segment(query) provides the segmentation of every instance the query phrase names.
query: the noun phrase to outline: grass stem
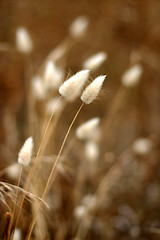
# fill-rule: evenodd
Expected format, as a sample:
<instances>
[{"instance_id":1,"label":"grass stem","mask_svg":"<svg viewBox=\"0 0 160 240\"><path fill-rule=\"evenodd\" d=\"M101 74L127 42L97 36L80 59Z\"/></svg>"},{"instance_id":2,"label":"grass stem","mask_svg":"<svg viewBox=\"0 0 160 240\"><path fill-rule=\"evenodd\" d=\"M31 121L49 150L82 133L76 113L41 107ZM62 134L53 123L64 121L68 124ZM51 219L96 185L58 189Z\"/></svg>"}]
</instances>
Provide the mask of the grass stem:
<instances>
[{"instance_id":1,"label":"grass stem","mask_svg":"<svg viewBox=\"0 0 160 240\"><path fill-rule=\"evenodd\" d=\"M63 149L68 136L75 121L82 108L84 104L85 103L82 103L76 114L73 119L68 129L62 144L56 159L53 166L47 182L42 196L42 199L44 199L46 195L51 179L54 171L59 159ZM26 239L30 240L33 229L37 219L38 215L39 212L41 207L41 203L39 203L39 207L38 205L37 211L35 215L31 224L30 231L29 229L28 237Z\"/></svg>"}]
</instances>

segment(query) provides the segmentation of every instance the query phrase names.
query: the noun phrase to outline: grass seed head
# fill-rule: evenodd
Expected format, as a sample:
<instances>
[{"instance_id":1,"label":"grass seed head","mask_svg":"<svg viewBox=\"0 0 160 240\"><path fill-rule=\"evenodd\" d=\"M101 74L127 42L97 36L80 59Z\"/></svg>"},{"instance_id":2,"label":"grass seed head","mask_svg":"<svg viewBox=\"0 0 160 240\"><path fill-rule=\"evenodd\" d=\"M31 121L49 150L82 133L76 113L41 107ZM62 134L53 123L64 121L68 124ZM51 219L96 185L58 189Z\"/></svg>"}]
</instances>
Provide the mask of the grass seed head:
<instances>
[{"instance_id":1,"label":"grass seed head","mask_svg":"<svg viewBox=\"0 0 160 240\"><path fill-rule=\"evenodd\" d=\"M85 145L85 155L88 161L93 162L97 160L99 156L99 149L98 145L94 142L92 141L88 141Z\"/></svg>"},{"instance_id":2,"label":"grass seed head","mask_svg":"<svg viewBox=\"0 0 160 240\"><path fill-rule=\"evenodd\" d=\"M33 139L34 138L30 137L28 138L27 138L19 152L18 157L18 161L21 165L28 166L31 160L33 145Z\"/></svg>"},{"instance_id":3,"label":"grass seed head","mask_svg":"<svg viewBox=\"0 0 160 240\"><path fill-rule=\"evenodd\" d=\"M48 115L52 114L53 110L54 108L55 110L54 109L55 113L55 114L61 110L64 104L64 103L61 99L60 101L58 97L54 97L53 99L49 100L49 102L48 102L46 107L46 111ZM56 103L56 108L55 106Z\"/></svg>"},{"instance_id":4,"label":"grass seed head","mask_svg":"<svg viewBox=\"0 0 160 240\"><path fill-rule=\"evenodd\" d=\"M104 76L98 76L93 82L89 84L82 94L81 99L85 104L89 104L93 102L97 97L101 89L106 76L107 75L102 75Z\"/></svg>"},{"instance_id":5,"label":"grass seed head","mask_svg":"<svg viewBox=\"0 0 160 240\"><path fill-rule=\"evenodd\" d=\"M73 21L73 22L70 27L70 35L75 38L76 38L80 37L86 33L89 23L88 19L84 16L81 16L79 17Z\"/></svg>"},{"instance_id":6,"label":"grass seed head","mask_svg":"<svg viewBox=\"0 0 160 240\"><path fill-rule=\"evenodd\" d=\"M88 207L89 210L94 209L97 205L98 200L96 195L90 194L86 194L88 195L84 195L84 197L82 199L82 204L87 207Z\"/></svg>"},{"instance_id":7,"label":"grass seed head","mask_svg":"<svg viewBox=\"0 0 160 240\"><path fill-rule=\"evenodd\" d=\"M13 240L21 240L22 238L22 234L20 229L18 228L16 228L14 233Z\"/></svg>"},{"instance_id":8,"label":"grass seed head","mask_svg":"<svg viewBox=\"0 0 160 240\"><path fill-rule=\"evenodd\" d=\"M146 154L150 152L152 148L152 143L149 139L145 138L140 138L136 140L135 140L132 146L133 150L136 154L140 154L142 155Z\"/></svg>"},{"instance_id":9,"label":"grass seed head","mask_svg":"<svg viewBox=\"0 0 160 240\"><path fill-rule=\"evenodd\" d=\"M79 206L75 208L73 213L76 219L80 220L80 219L86 214L87 210L86 206L82 205Z\"/></svg>"},{"instance_id":10,"label":"grass seed head","mask_svg":"<svg viewBox=\"0 0 160 240\"><path fill-rule=\"evenodd\" d=\"M42 77L36 76L34 78L33 76L32 83L32 91L35 98L39 100L44 100L46 97L46 90L43 82L41 78Z\"/></svg>"},{"instance_id":11,"label":"grass seed head","mask_svg":"<svg viewBox=\"0 0 160 240\"><path fill-rule=\"evenodd\" d=\"M87 69L94 70L96 70L107 58L107 54L105 52L101 52L99 53L98 53L89 58L84 62L83 67Z\"/></svg>"},{"instance_id":12,"label":"grass seed head","mask_svg":"<svg viewBox=\"0 0 160 240\"><path fill-rule=\"evenodd\" d=\"M53 89L57 90L61 84L64 77L64 72L55 65L53 61L48 61L45 68L44 77L44 83L46 88L49 89Z\"/></svg>"},{"instance_id":13,"label":"grass seed head","mask_svg":"<svg viewBox=\"0 0 160 240\"><path fill-rule=\"evenodd\" d=\"M79 126L76 130L76 134L77 138L79 138L81 140L85 140L92 139L95 132L96 134L97 130L96 132L98 125L100 121L101 120L97 117L92 119L91 119L88 121Z\"/></svg>"},{"instance_id":14,"label":"grass seed head","mask_svg":"<svg viewBox=\"0 0 160 240\"><path fill-rule=\"evenodd\" d=\"M30 53L32 51L33 47L32 41L30 36L27 30L23 27L19 27L16 32L16 45L18 50L23 53Z\"/></svg>"},{"instance_id":15,"label":"grass seed head","mask_svg":"<svg viewBox=\"0 0 160 240\"><path fill-rule=\"evenodd\" d=\"M7 176L10 177L10 178L16 180L14 179L18 179L20 171L20 167L18 163L16 163L12 165L7 168L6 171Z\"/></svg>"},{"instance_id":16,"label":"grass seed head","mask_svg":"<svg viewBox=\"0 0 160 240\"><path fill-rule=\"evenodd\" d=\"M83 88L89 76L89 70L81 70L71 77L64 82L59 89L59 93L65 98L69 101L73 101L79 96L80 96L82 88Z\"/></svg>"},{"instance_id":17,"label":"grass seed head","mask_svg":"<svg viewBox=\"0 0 160 240\"><path fill-rule=\"evenodd\" d=\"M123 75L121 81L122 81L122 85L126 87L131 88L137 85L139 81L142 74L143 70L141 66L141 65L138 64L134 66L127 70Z\"/></svg>"}]
</instances>

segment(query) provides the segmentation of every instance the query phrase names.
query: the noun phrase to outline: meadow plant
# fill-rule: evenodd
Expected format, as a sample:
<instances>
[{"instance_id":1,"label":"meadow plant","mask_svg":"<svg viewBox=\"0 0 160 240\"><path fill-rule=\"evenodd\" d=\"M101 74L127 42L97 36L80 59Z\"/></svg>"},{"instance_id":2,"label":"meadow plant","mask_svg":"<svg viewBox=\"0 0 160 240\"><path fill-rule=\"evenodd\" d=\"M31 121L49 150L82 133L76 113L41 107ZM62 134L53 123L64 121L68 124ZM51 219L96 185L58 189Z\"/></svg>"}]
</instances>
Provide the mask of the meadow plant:
<instances>
[{"instance_id":1,"label":"meadow plant","mask_svg":"<svg viewBox=\"0 0 160 240\"><path fill-rule=\"evenodd\" d=\"M40 100L44 100L46 97L46 90L43 80L42 82L42 78L40 76L36 76L32 78L32 83L31 81L32 87L32 92L35 99Z\"/></svg>"},{"instance_id":2,"label":"meadow plant","mask_svg":"<svg viewBox=\"0 0 160 240\"><path fill-rule=\"evenodd\" d=\"M93 137L96 133L96 131L98 127L100 120L97 116L96 118L91 119L84 123L79 126L76 130L76 136L78 139L85 140L92 139Z\"/></svg>"},{"instance_id":3,"label":"meadow plant","mask_svg":"<svg viewBox=\"0 0 160 240\"><path fill-rule=\"evenodd\" d=\"M46 64L46 65L43 78L44 80L44 86L48 89L56 89L54 90L58 89L61 84L64 77L64 74L62 70L57 68L57 67L54 62L48 61Z\"/></svg>"},{"instance_id":4,"label":"meadow plant","mask_svg":"<svg viewBox=\"0 0 160 240\"><path fill-rule=\"evenodd\" d=\"M27 30L23 27L19 27L16 32L16 43L18 51L22 52L23 53L27 54L31 53L31 52L33 48L33 44L30 36Z\"/></svg>"},{"instance_id":5,"label":"meadow plant","mask_svg":"<svg viewBox=\"0 0 160 240\"><path fill-rule=\"evenodd\" d=\"M23 140L27 135L32 136L26 139L18 154L16 162L6 167L0 172L0 176L9 179L13 184L4 181L0 181L0 203L2 207L2 231L0 228L0 239L12 240L49 239L60 240L73 239L77 240L94 239L122 239L124 231L128 232L129 236L137 239L141 233L140 225L144 215L140 210L140 217L134 209L134 202L142 191L143 183L148 188L147 184L153 176L151 169L155 169L157 165L158 150L153 153L156 142L152 136L145 137L145 131L140 132L136 135L135 130L131 125L136 126L136 121L132 122L132 118L136 112L136 107L132 106L133 110L129 116L131 124L130 126L123 116L128 102L134 104L136 87L140 87L139 83L144 71L142 62L134 63L129 69L122 73L121 78L117 80L117 87L111 103L102 104L105 112L101 111L100 103L96 101L99 97L106 75L100 75L101 67L109 56L106 52L102 51L92 55L79 66L69 70L67 66L67 61L77 44L82 41L90 26L88 17L80 16L71 23L68 36L60 44L50 51L39 65L33 68L31 73L27 62L24 68L27 82L24 109L27 114L24 130L20 124L20 129L23 133ZM18 27L15 34L16 49L30 61L35 47L28 31L23 27ZM148 189L146 194L150 195L147 205L159 199L159 186L155 184L152 190ZM122 207L123 197L126 202ZM109 87L113 84L109 81ZM128 207L128 201L132 206ZM93 101L97 102L90 106Z\"/></svg>"},{"instance_id":6,"label":"meadow plant","mask_svg":"<svg viewBox=\"0 0 160 240\"><path fill-rule=\"evenodd\" d=\"M70 29L70 33L72 37L76 38L81 37L86 33L89 23L88 19L86 18L88 17L82 16L79 17L73 21L73 23L71 25L69 31Z\"/></svg>"},{"instance_id":7,"label":"meadow plant","mask_svg":"<svg viewBox=\"0 0 160 240\"><path fill-rule=\"evenodd\" d=\"M106 75L104 76L100 76L96 78L93 82L89 84L82 94L81 99L85 104L89 104L93 102L97 97L100 91L106 76Z\"/></svg>"},{"instance_id":8,"label":"meadow plant","mask_svg":"<svg viewBox=\"0 0 160 240\"><path fill-rule=\"evenodd\" d=\"M63 83L59 89L59 93L65 98L69 101L74 101L81 93L81 91L85 84L89 76L89 70L82 70L80 71L68 79Z\"/></svg>"},{"instance_id":9,"label":"meadow plant","mask_svg":"<svg viewBox=\"0 0 160 240\"><path fill-rule=\"evenodd\" d=\"M122 85L126 87L131 88L137 85L140 79L141 75L143 71L143 70L140 64L138 64L134 66L129 69L123 74L122 79Z\"/></svg>"},{"instance_id":10,"label":"meadow plant","mask_svg":"<svg viewBox=\"0 0 160 240\"><path fill-rule=\"evenodd\" d=\"M87 69L94 71L97 70L98 66L99 68L102 63L103 65L103 63L107 58L107 54L105 52L101 52L99 53L98 53L92 56L86 60L85 61L83 64L83 66L86 70Z\"/></svg>"},{"instance_id":11,"label":"meadow plant","mask_svg":"<svg viewBox=\"0 0 160 240\"><path fill-rule=\"evenodd\" d=\"M28 166L31 160L33 145L33 141L32 137L31 137L27 138L27 139L20 150L18 156L18 161L21 165L26 166Z\"/></svg>"}]
</instances>

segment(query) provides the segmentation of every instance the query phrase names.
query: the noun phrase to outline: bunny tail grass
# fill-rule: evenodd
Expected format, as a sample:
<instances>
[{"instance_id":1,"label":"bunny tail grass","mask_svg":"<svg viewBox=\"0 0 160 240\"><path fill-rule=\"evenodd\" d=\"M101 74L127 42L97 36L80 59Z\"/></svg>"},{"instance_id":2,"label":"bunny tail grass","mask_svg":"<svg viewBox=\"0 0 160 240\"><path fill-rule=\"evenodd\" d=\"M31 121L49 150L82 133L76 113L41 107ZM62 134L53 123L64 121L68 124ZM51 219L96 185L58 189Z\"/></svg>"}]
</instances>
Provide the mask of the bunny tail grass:
<instances>
[{"instance_id":1,"label":"bunny tail grass","mask_svg":"<svg viewBox=\"0 0 160 240\"><path fill-rule=\"evenodd\" d=\"M73 125L81 110L84 105L84 103L82 103L80 107L72 121L69 127L62 144L56 159L55 162L53 166L47 182L43 194L41 198L44 199L46 195L47 191L48 188L53 174L55 168L57 164L63 149L69 134ZM42 203L40 203L37 209L37 212L36 212L32 222L31 225L28 235L28 237L26 239L30 240L32 232L38 216L40 210L41 204Z\"/></svg>"}]
</instances>

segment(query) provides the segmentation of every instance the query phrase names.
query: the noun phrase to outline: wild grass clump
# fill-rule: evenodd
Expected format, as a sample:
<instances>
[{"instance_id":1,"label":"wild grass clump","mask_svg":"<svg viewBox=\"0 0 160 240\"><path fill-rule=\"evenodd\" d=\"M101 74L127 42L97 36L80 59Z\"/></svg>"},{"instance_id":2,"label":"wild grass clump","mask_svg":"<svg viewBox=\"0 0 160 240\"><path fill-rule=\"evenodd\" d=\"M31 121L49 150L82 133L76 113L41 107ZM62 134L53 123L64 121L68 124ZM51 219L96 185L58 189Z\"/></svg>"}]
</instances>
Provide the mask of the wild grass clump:
<instances>
[{"instance_id":1,"label":"wild grass clump","mask_svg":"<svg viewBox=\"0 0 160 240\"><path fill-rule=\"evenodd\" d=\"M118 239L145 239L149 231L157 234L159 222L154 210L154 206L158 209L160 197L159 185L158 160L159 152L157 147L159 142L156 136L152 131L156 124L155 115L144 114L144 99L148 99L149 89L144 80L146 73L146 67L143 61L137 57L133 62L133 52L129 54L132 61L121 72L118 79L111 76L118 68L116 64L112 66L108 65L111 60L110 52L106 53L103 49L96 49L89 53L82 51L82 62L69 69L68 64L70 57L77 47L83 45L92 26L88 18L84 16L80 16L71 23L67 36L58 46L50 50L43 60L36 64L34 62L34 53L36 44L25 27L17 27L15 34L15 43L13 47L14 51L21 56L24 69L24 100L21 110L20 116L24 115L23 121L17 118L17 127L15 132L22 141L15 141L17 152L12 158L12 163L2 168L0 172L1 179L0 186L0 208L1 212L0 221L1 225L0 232L0 239L12 240L33 239L75 240ZM75 56L75 61L81 60L80 56ZM151 111L155 114L158 104ZM148 110L153 105L148 101ZM143 121L147 122L147 130L144 126ZM143 92L143 85L146 92Z\"/></svg>"},{"instance_id":2,"label":"wild grass clump","mask_svg":"<svg viewBox=\"0 0 160 240\"><path fill-rule=\"evenodd\" d=\"M63 170L64 174L63 166L60 161L63 156L62 153L68 137L75 121L84 105L93 102L97 97L101 89L105 76L100 76L96 79L85 88L86 81L89 79L89 70L85 69L78 72L69 78L62 84L62 80L64 77L64 70L58 66L56 62L49 56L47 61L45 61L45 66L42 75L36 75L31 78L30 90L28 90L30 98L27 103L29 116L28 129L32 137L27 138L27 139L20 150L18 156L18 162L21 166L20 171L15 176L18 180L17 185L14 198L12 206L8 211L10 218L8 221L8 226L5 230L7 240L8 239L15 239L18 235L19 239L23 233L24 229L21 229L21 216L27 196L28 196L34 201L30 203L31 219L32 217L31 223L28 227L25 238L30 240L33 235L35 239L44 238L48 233L48 228L46 220L43 214L41 202L38 204L33 200L33 196L38 199L43 203L50 191L51 185L55 177L56 167ZM42 168L40 159L45 158L45 152L51 150L47 145L50 143L52 137L58 124L58 121L63 113L63 109L69 105L79 97L81 96L82 103L79 108L69 126L56 157L52 164L50 172L47 180L47 172L45 175L46 181L42 177ZM17 48L20 52L30 54L33 49L32 41L26 29L24 27L17 30L16 40ZM78 37L83 34L81 33L86 31L87 24L87 20L78 18L72 25L70 30L72 35ZM38 105L43 104L46 109L41 117L41 122L34 122L39 120ZM40 138L41 140L35 158L31 160L34 141L36 147ZM103 52L103 55L99 57L96 67L107 58ZM22 177L24 176L23 167L28 168L26 175L26 178L22 184ZM35 129L41 132L38 140ZM58 89L61 96L58 98L56 92ZM61 101L61 112L56 110L60 105ZM75 29L78 23L79 32ZM33 123L37 124L34 129L32 125ZM95 126L89 127L90 131ZM75 209L73 212L81 212ZM63 96L64 101L60 100ZM50 112L50 118L47 117ZM10 166L7 171L10 172ZM19 198L20 192L22 196ZM19 207L17 209L17 203ZM57 100L52 100L53 98Z\"/></svg>"}]
</instances>

